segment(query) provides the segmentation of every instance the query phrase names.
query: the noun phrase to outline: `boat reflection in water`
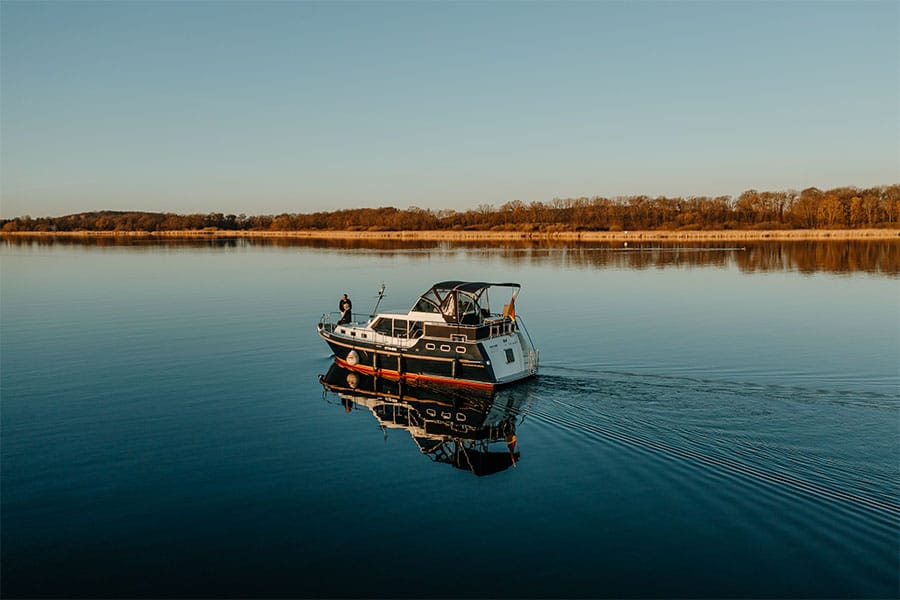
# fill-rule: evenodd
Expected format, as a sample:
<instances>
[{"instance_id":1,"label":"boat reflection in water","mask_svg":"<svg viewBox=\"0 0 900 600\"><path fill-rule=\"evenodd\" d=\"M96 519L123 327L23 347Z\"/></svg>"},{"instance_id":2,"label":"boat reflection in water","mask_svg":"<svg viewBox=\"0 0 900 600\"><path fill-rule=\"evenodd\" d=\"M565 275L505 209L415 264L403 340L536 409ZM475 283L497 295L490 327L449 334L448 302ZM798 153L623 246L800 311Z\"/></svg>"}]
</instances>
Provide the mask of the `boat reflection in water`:
<instances>
[{"instance_id":1,"label":"boat reflection in water","mask_svg":"<svg viewBox=\"0 0 900 600\"><path fill-rule=\"evenodd\" d=\"M345 411L361 408L369 409L385 431L389 429L406 429L421 451L435 462L446 463L479 476L490 475L514 467L521 457L517 444L516 426L530 395L528 382L494 391L477 391L446 386L423 386L380 378L346 369L334 362L326 375L320 375L320 381L327 392L337 394Z\"/></svg>"}]
</instances>

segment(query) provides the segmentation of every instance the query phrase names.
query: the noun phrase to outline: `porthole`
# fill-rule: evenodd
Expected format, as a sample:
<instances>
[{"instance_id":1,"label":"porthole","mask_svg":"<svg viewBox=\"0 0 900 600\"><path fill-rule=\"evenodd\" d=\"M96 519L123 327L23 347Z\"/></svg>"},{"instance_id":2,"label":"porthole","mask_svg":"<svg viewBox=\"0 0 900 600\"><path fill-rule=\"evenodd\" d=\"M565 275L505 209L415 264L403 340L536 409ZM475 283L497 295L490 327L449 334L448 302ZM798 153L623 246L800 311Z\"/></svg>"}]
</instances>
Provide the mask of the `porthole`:
<instances>
[{"instance_id":1,"label":"porthole","mask_svg":"<svg viewBox=\"0 0 900 600\"><path fill-rule=\"evenodd\" d=\"M427 351L428 350L435 350L436 347L435 344L431 343L426 343L425 347Z\"/></svg>"},{"instance_id":2,"label":"porthole","mask_svg":"<svg viewBox=\"0 0 900 600\"><path fill-rule=\"evenodd\" d=\"M448 345L441 345L440 350L443 352L449 352L451 349L452 348Z\"/></svg>"},{"instance_id":3,"label":"porthole","mask_svg":"<svg viewBox=\"0 0 900 600\"><path fill-rule=\"evenodd\" d=\"M455 349L457 353L464 354L466 351L466 347L462 346L457 346Z\"/></svg>"}]
</instances>

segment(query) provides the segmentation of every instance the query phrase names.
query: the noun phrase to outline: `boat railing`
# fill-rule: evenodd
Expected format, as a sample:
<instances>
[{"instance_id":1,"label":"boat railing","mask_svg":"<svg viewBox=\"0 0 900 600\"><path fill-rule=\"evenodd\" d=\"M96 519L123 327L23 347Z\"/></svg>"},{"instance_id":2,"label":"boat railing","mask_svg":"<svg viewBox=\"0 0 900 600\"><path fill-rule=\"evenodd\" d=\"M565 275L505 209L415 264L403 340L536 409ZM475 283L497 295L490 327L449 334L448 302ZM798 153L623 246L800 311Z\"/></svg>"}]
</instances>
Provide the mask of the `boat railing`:
<instances>
[{"instance_id":1,"label":"boat railing","mask_svg":"<svg viewBox=\"0 0 900 600\"><path fill-rule=\"evenodd\" d=\"M539 367L539 350L536 349L529 333L521 316L518 314L515 318L516 325L519 330L524 333L524 337L526 338L529 345L528 355L529 369L531 372L536 373Z\"/></svg>"},{"instance_id":2,"label":"boat railing","mask_svg":"<svg viewBox=\"0 0 900 600\"><path fill-rule=\"evenodd\" d=\"M342 313L334 310L333 312L323 313L319 322L319 330L334 331L335 327L339 325L338 321L340 320ZM359 316L351 313L351 321L343 325L359 325L366 322L359 320Z\"/></svg>"},{"instance_id":3,"label":"boat railing","mask_svg":"<svg viewBox=\"0 0 900 600\"><path fill-rule=\"evenodd\" d=\"M501 335L508 335L512 333L516 323L508 317L498 314L492 314L491 316L484 319L482 326L486 326L490 327L490 337L493 337Z\"/></svg>"}]
</instances>

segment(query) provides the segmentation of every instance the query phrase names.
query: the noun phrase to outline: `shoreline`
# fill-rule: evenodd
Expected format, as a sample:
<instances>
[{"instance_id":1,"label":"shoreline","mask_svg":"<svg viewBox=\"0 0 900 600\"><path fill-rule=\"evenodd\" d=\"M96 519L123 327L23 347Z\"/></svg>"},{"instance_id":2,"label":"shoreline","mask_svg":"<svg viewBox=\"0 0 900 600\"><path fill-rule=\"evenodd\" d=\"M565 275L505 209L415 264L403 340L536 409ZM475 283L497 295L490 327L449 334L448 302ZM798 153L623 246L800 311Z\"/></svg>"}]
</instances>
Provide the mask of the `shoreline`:
<instances>
[{"instance_id":1,"label":"shoreline","mask_svg":"<svg viewBox=\"0 0 900 600\"><path fill-rule=\"evenodd\" d=\"M353 231L319 230L284 231L222 230L137 231L80 231L58 232L0 232L0 237L58 237L85 238L146 237L163 239L194 238L250 238L351 240L440 241L540 241L591 242L666 241L817 241L900 240L900 229L814 230L801 230L794 230L633 231L532 232L510 231Z\"/></svg>"}]
</instances>

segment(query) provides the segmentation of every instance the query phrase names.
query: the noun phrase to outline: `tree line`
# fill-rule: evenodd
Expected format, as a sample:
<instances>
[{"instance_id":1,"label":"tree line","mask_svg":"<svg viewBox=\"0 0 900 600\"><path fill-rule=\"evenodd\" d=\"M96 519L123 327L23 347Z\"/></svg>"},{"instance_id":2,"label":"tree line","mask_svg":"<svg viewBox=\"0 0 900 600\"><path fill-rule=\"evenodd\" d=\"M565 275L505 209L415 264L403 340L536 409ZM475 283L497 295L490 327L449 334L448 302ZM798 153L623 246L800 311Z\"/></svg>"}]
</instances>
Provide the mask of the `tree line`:
<instances>
[{"instance_id":1,"label":"tree line","mask_svg":"<svg viewBox=\"0 0 900 600\"><path fill-rule=\"evenodd\" d=\"M736 198L731 196L651 197L646 195L607 197L556 198L549 202L511 200L498 207L483 205L467 211L425 209L413 207L403 210L392 207L348 209L324 212L250 216L218 213L198 214L110 211L87 212L59 217L34 218L26 216L0 220L0 232L126 231L243 230L268 231L328 230L364 231L487 230L541 232L574 231L773 229L798 229L891 228L900 226L900 184L868 188L845 187L823 190L813 187L798 191L745 191Z\"/></svg>"}]
</instances>

